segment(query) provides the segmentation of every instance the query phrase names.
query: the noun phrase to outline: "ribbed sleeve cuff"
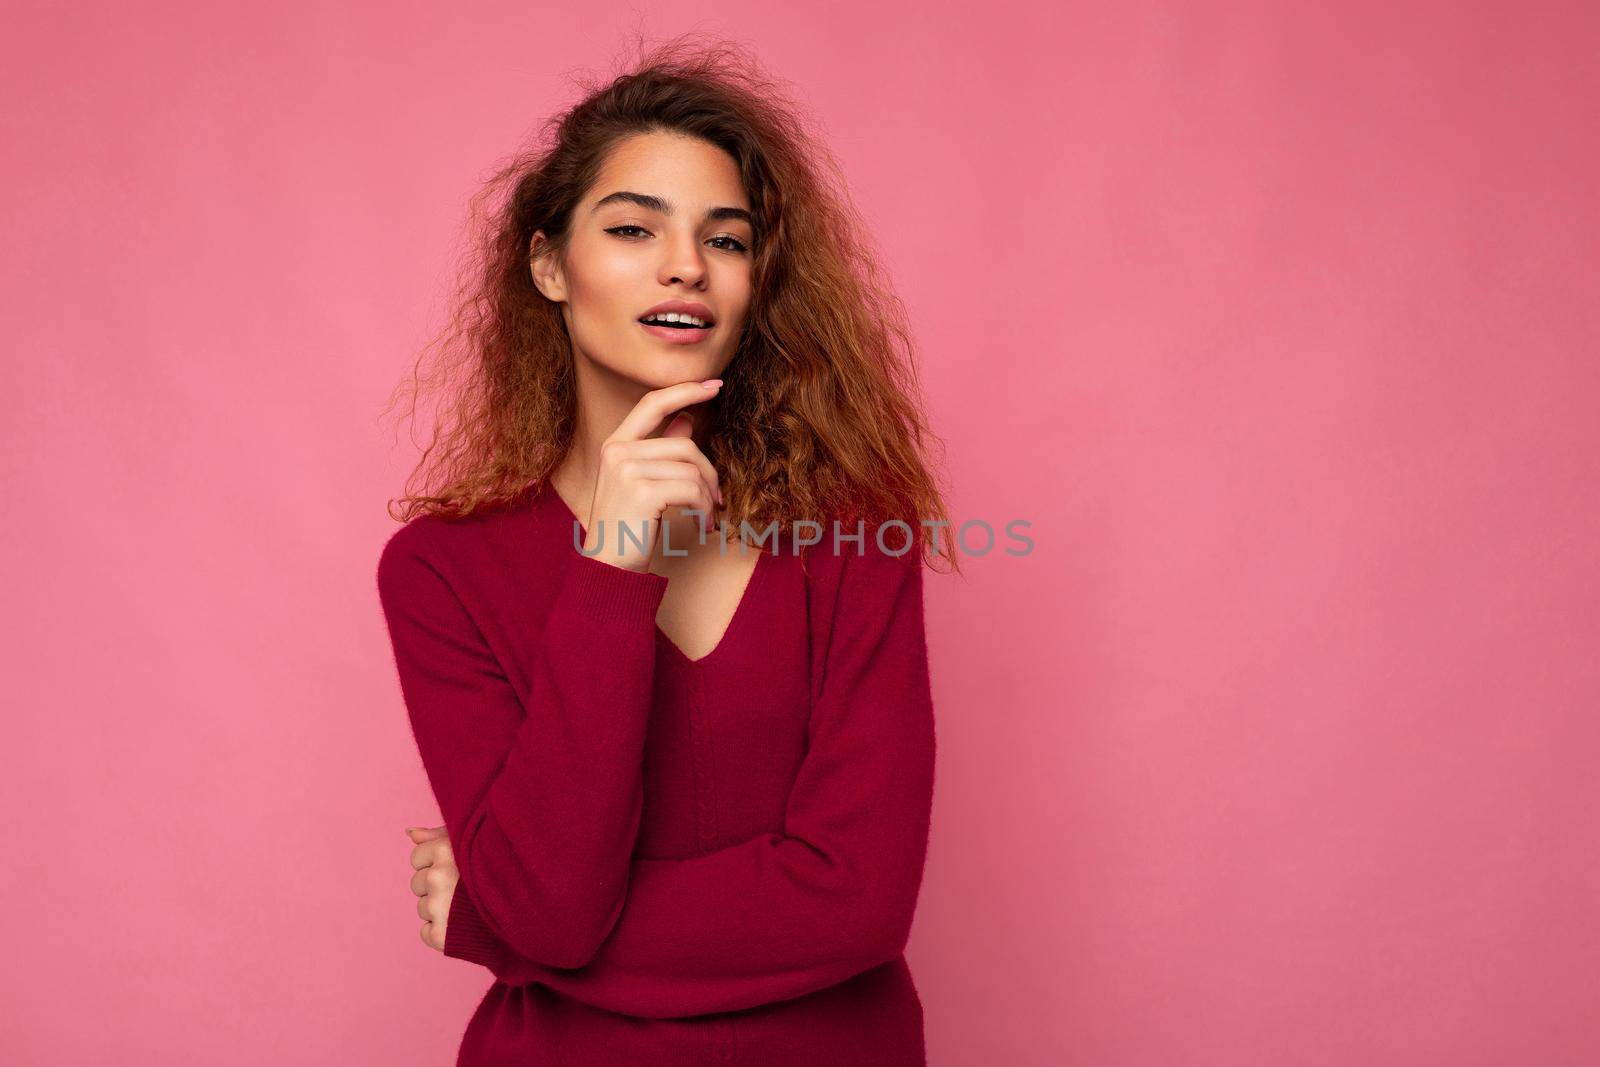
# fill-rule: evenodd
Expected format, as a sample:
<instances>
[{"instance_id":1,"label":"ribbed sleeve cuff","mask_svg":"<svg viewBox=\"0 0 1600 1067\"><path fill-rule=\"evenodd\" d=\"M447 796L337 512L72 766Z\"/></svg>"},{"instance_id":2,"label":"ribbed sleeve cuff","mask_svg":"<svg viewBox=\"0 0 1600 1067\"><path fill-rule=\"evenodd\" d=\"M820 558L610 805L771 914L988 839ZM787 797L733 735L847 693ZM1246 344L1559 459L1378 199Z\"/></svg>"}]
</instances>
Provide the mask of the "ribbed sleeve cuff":
<instances>
[{"instance_id":1,"label":"ribbed sleeve cuff","mask_svg":"<svg viewBox=\"0 0 1600 1067\"><path fill-rule=\"evenodd\" d=\"M583 616L597 621L627 624L641 622L653 626L656 613L669 584L669 579L663 575L626 569L606 562L599 558L575 552L563 578L562 597L580 608Z\"/></svg>"},{"instance_id":2,"label":"ribbed sleeve cuff","mask_svg":"<svg viewBox=\"0 0 1600 1067\"><path fill-rule=\"evenodd\" d=\"M464 883L458 880L447 917L443 955L483 965L497 972L503 961L507 946L488 926L467 891Z\"/></svg>"}]
</instances>

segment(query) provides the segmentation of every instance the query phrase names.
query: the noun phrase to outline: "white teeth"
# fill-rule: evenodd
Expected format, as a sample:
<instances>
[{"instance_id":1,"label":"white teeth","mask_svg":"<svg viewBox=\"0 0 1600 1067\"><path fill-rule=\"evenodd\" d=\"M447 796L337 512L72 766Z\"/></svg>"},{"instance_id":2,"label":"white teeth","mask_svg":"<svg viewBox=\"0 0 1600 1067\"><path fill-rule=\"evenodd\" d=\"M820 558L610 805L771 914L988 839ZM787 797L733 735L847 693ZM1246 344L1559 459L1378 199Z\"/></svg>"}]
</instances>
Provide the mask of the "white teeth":
<instances>
[{"instance_id":1,"label":"white teeth","mask_svg":"<svg viewBox=\"0 0 1600 1067\"><path fill-rule=\"evenodd\" d=\"M651 315L641 321L649 322L662 321L687 323L702 328L709 325L705 320L690 315L675 313L670 313Z\"/></svg>"}]
</instances>

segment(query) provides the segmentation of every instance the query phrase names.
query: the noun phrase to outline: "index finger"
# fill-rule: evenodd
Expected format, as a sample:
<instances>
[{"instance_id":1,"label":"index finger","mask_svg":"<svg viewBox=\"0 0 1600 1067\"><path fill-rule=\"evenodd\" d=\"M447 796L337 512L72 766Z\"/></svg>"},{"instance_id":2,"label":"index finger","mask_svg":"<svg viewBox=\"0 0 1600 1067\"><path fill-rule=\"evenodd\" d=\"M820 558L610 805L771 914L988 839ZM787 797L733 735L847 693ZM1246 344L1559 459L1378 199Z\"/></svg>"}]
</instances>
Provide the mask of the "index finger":
<instances>
[{"instance_id":1,"label":"index finger","mask_svg":"<svg viewBox=\"0 0 1600 1067\"><path fill-rule=\"evenodd\" d=\"M442 860L447 862L453 860L453 854L449 849L448 843L443 839L436 838L415 845L411 852L410 861L413 868L418 870L431 866Z\"/></svg>"},{"instance_id":2,"label":"index finger","mask_svg":"<svg viewBox=\"0 0 1600 1067\"><path fill-rule=\"evenodd\" d=\"M646 393L610 436L614 440L642 440L653 434L669 416L679 410L714 397L722 384L722 379L709 379L710 386L700 381L692 381L666 387Z\"/></svg>"}]
</instances>

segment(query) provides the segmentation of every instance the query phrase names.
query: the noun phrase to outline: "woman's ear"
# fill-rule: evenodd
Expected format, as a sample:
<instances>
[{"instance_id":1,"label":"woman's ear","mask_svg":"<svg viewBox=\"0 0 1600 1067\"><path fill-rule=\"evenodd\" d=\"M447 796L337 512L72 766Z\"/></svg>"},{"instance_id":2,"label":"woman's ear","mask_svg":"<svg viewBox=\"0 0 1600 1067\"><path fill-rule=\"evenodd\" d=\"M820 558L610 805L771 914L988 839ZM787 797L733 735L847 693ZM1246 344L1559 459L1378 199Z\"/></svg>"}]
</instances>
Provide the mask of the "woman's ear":
<instances>
[{"instance_id":1,"label":"woman's ear","mask_svg":"<svg viewBox=\"0 0 1600 1067\"><path fill-rule=\"evenodd\" d=\"M537 289L548 299L554 302L562 302L566 300L565 284L558 253L550 244L543 231L536 231L530 242L529 260L530 274Z\"/></svg>"}]
</instances>

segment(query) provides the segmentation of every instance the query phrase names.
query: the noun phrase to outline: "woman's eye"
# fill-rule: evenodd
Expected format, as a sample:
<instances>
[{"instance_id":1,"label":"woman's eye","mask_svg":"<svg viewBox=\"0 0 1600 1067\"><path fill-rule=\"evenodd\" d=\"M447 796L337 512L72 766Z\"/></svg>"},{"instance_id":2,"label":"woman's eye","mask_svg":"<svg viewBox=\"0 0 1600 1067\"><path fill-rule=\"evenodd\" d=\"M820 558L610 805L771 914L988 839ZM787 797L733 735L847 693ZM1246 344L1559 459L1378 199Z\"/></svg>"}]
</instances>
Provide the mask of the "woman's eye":
<instances>
[{"instance_id":1,"label":"woman's eye","mask_svg":"<svg viewBox=\"0 0 1600 1067\"><path fill-rule=\"evenodd\" d=\"M725 250L739 252L745 252L749 250L742 241L730 235L719 235L711 239L712 242L728 242L728 244L716 246ZM634 231L641 235L648 235L649 231L635 224L624 224L614 227L606 228L604 232L615 234L626 239L633 239L633 235L624 231Z\"/></svg>"}]
</instances>

